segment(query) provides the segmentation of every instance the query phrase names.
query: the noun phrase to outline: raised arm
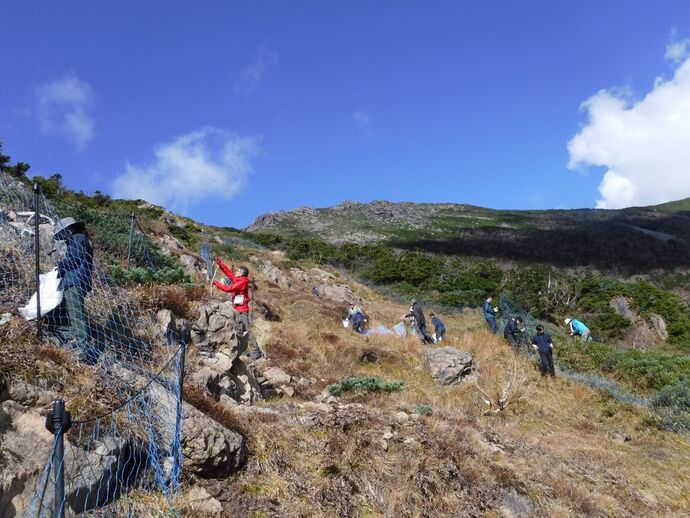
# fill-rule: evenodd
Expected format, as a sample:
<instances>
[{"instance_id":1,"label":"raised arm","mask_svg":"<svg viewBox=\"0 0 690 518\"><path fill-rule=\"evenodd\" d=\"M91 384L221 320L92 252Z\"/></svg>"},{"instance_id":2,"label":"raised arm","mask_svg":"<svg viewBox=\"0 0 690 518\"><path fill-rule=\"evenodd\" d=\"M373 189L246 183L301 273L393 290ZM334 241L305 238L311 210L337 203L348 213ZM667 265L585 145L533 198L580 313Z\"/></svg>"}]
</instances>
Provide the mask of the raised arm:
<instances>
[{"instance_id":1,"label":"raised arm","mask_svg":"<svg viewBox=\"0 0 690 518\"><path fill-rule=\"evenodd\" d=\"M229 268L224 264L220 258L216 258L216 262L221 270L230 280L234 282L237 280L234 275L230 268ZM223 290L226 291L231 291L229 290Z\"/></svg>"}]
</instances>

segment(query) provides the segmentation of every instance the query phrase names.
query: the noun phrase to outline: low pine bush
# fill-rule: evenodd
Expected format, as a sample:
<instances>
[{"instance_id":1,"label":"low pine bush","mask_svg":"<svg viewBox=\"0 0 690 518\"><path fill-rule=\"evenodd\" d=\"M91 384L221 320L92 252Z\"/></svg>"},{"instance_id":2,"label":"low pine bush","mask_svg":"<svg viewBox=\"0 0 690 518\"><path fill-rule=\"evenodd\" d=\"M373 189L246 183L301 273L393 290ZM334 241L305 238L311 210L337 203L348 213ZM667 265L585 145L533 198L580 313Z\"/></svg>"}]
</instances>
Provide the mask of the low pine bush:
<instances>
[{"instance_id":1,"label":"low pine bush","mask_svg":"<svg viewBox=\"0 0 690 518\"><path fill-rule=\"evenodd\" d=\"M348 376L337 383L326 387L329 393L334 396L339 396L348 391L365 392L394 392L402 390L404 383L403 381L385 382L377 377L356 377Z\"/></svg>"}]
</instances>

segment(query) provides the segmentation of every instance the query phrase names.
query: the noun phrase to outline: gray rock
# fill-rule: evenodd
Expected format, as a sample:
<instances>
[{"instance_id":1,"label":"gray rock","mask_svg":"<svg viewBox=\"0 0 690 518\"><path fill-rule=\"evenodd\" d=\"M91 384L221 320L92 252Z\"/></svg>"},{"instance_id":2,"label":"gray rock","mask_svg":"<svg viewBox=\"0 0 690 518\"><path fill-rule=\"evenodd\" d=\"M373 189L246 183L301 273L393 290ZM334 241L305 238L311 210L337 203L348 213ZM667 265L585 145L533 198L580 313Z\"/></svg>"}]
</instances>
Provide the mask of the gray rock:
<instances>
[{"instance_id":1,"label":"gray rock","mask_svg":"<svg viewBox=\"0 0 690 518\"><path fill-rule=\"evenodd\" d=\"M263 377L266 381L266 383L271 385L275 387L278 386L288 384L291 382L292 378L291 376L287 374L281 369L277 367L271 367L263 372Z\"/></svg>"},{"instance_id":2,"label":"gray rock","mask_svg":"<svg viewBox=\"0 0 690 518\"><path fill-rule=\"evenodd\" d=\"M157 319L161 326L167 343L170 344L177 343L181 341L188 343L191 341L191 327L185 319L176 317L169 308L157 311Z\"/></svg>"},{"instance_id":3,"label":"gray rock","mask_svg":"<svg viewBox=\"0 0 690 518\"><path fill-rule=\"evenodd\" d=\"M533 504L529 498L516 492L515 489L504 489L501 494L501 511L506 518L519 518L531 516L533 511Z\"/></svg>"},{"instance_id":4,"label":"gray rock","mask_svg":"<svg viewBox=\"0 0 690 518\"><path fill-rule=\"evenodd\" d=\"M202 518L220 518L222 514L223 508L221 503L210 495L206 489L198 486L194 486L188 491L184 497L184 502L183 507L187 515Z\"/></svg>"},{"instance_id":5,"label":"gray rock","mask_svg":"<svg viewBox=\"0 0 690 518\"><path fill-rule=\"evenodd\" d=\"M13 320L13 315L10 313L3 313L1 314L0 315L0 326L7 324Z\"/></svg>"},{"instance_id":6,"label":"gray rock","mask_svg":"<svg viewBox=\"0 0 690 518\"><path fill-rule=\"evenodd\" d=\"M259 266L260 271L262 271L266 277L267 280L276 284L283 288L288 288L292 285L292 281L278 268L269 261L264 259Z\"/></svg>"},{"instance_id":7,"label":"gray rock","mask_svg":"<svg viewBox=\"0 0 690 518\"><path fill-rule=\"evenodd\" d=\"M472 355L469 353L459 351L451 347L444 347L436 349L431 349L426 351L424 356L428 367L433 377L440 385L445 386L457 384L461 383L467 379L476 368Z\"/></svg>"},{"instance_id":8,"label":"gray rock","mask_svg":"<svg viewBox=\"0 0 690 518\"><path fill-rule=\"evenodd\" d=\"M318 292L320 297L328 299L337 302L357 303L361 303L362 299L355 294L347 285L338 285L336 286L328 284L322 284L315 287Z\"/></svg>"},{"instance_id":9,"label":"gray rock","mask_svg":"<svg viewBox=\"0 0 690 518\"><path fill-rule=\"evenodd\" d=\"M226 477L240 468L246 460L247 450L244 437L240 434L224 427L211 419L190 405L184 404L184 410L182 448L185 459L185 470L203 478L219 478Z\"/></svg>"},{"instance_id":10,"label":"gray rock","mask_svg":"<svg viewBox=\"0 0 690 518\"><path fill-rule=\"evenodd\" d=\"M310 278L308 274L299 268L294 267L290 269L290 270L292 277L299 282L306 283L310 282Z\"/></svg>"},{"instance_id":11,"label":"gray rock","mask_svg":"<svg viewBox=\"0 0 690 518\"><path fill-rule=\"evenodd\" d=\"M610 303L610 307L619 315L624 317L633 322L637 319L637 314L631 309L629 300L625 297L619 296L611 299Z\"/></svg>"},{"instance_id":12,"label":"gray rock","mask_svg":"<svg viewBox=\"0 0 690 518\"><path fill-rule=\"evenodd\" d=\"M665 341L669 339L669 334L665 320L660 315L652 313L650 316L650 320L655 331L660 338Z\"/></svg>"}]
</instances>

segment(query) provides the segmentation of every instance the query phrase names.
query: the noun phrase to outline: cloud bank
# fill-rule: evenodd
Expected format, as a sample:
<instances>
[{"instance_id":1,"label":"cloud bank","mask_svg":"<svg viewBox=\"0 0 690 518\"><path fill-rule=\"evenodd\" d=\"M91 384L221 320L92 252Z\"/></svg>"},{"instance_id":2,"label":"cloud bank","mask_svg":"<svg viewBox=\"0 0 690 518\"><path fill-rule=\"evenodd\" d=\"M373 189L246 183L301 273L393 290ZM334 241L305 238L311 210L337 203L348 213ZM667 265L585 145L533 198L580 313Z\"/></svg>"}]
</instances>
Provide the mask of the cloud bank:
<instances>
[{"instance_id":1,"label":"cloud bank","mask_svg":"<svg viewBox=\"0 0 690 518\"><path fill-rule=\"evenodd\" d=\"M41 130L43 134L62 136L74 144L78 149L82 149L95 135L95 120L93 114L95 95L91 86L71 73L60 79L38 86L34 92L36 101L36 113L39 120Z\"/></svg>"},{"instance_id":2,"label":"cloud bank","mask_svg":"<svg viewBox=\"0 0 690 518\"><path fill-rule=\"evenodd\" d=\"M150 202L184 214L192 207L208 200L230 200L243 188L252 169L251 159L259 153L259 139L252 137L240 137L217 128L206 127L182 136L171 142L158 145L154 151L155 159L151 164L142 166L127 164L125 172L113 181L113 195L120 198L143 199Z\"/></svg>"},{"instance_id":3,"label":"cloud bank","mask_svg":"<svg viewBox=\"0 0 690 518\"><path fill-rule=\"evenodd\" d=\"M634 100L628 92L612 89L600 91L585 101L581 106L587 113L588 123L567 143L570 156L568 167L574 169L590 166L606 167L606 171L599 187L600 198L596 202L596 207L611 209L637 205L655 204L690 196L690 60L688 56L688 40L668 45L666 58L677 64L670 79L657 77L652 88L642 99Z\"/></svg>"}]
</instances>

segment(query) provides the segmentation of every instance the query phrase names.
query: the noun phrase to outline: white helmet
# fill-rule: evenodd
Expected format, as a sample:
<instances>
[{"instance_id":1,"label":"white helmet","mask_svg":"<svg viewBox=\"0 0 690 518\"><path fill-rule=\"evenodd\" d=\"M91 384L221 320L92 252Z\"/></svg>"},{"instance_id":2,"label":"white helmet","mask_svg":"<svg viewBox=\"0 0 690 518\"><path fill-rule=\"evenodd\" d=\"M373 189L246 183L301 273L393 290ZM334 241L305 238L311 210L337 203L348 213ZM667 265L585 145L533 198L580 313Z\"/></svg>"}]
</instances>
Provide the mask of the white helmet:
<instances>
[{"instance_id":1,"label":"white helmet","mask_svg":"<svg viewBox=\"0 0 690 518\"><path fill-rule=\"evenodd\" d=\"M567 318L564 320L564 324L566 325L569 325L572 320L571 318Z\"/></svg>"}]
</instances>

